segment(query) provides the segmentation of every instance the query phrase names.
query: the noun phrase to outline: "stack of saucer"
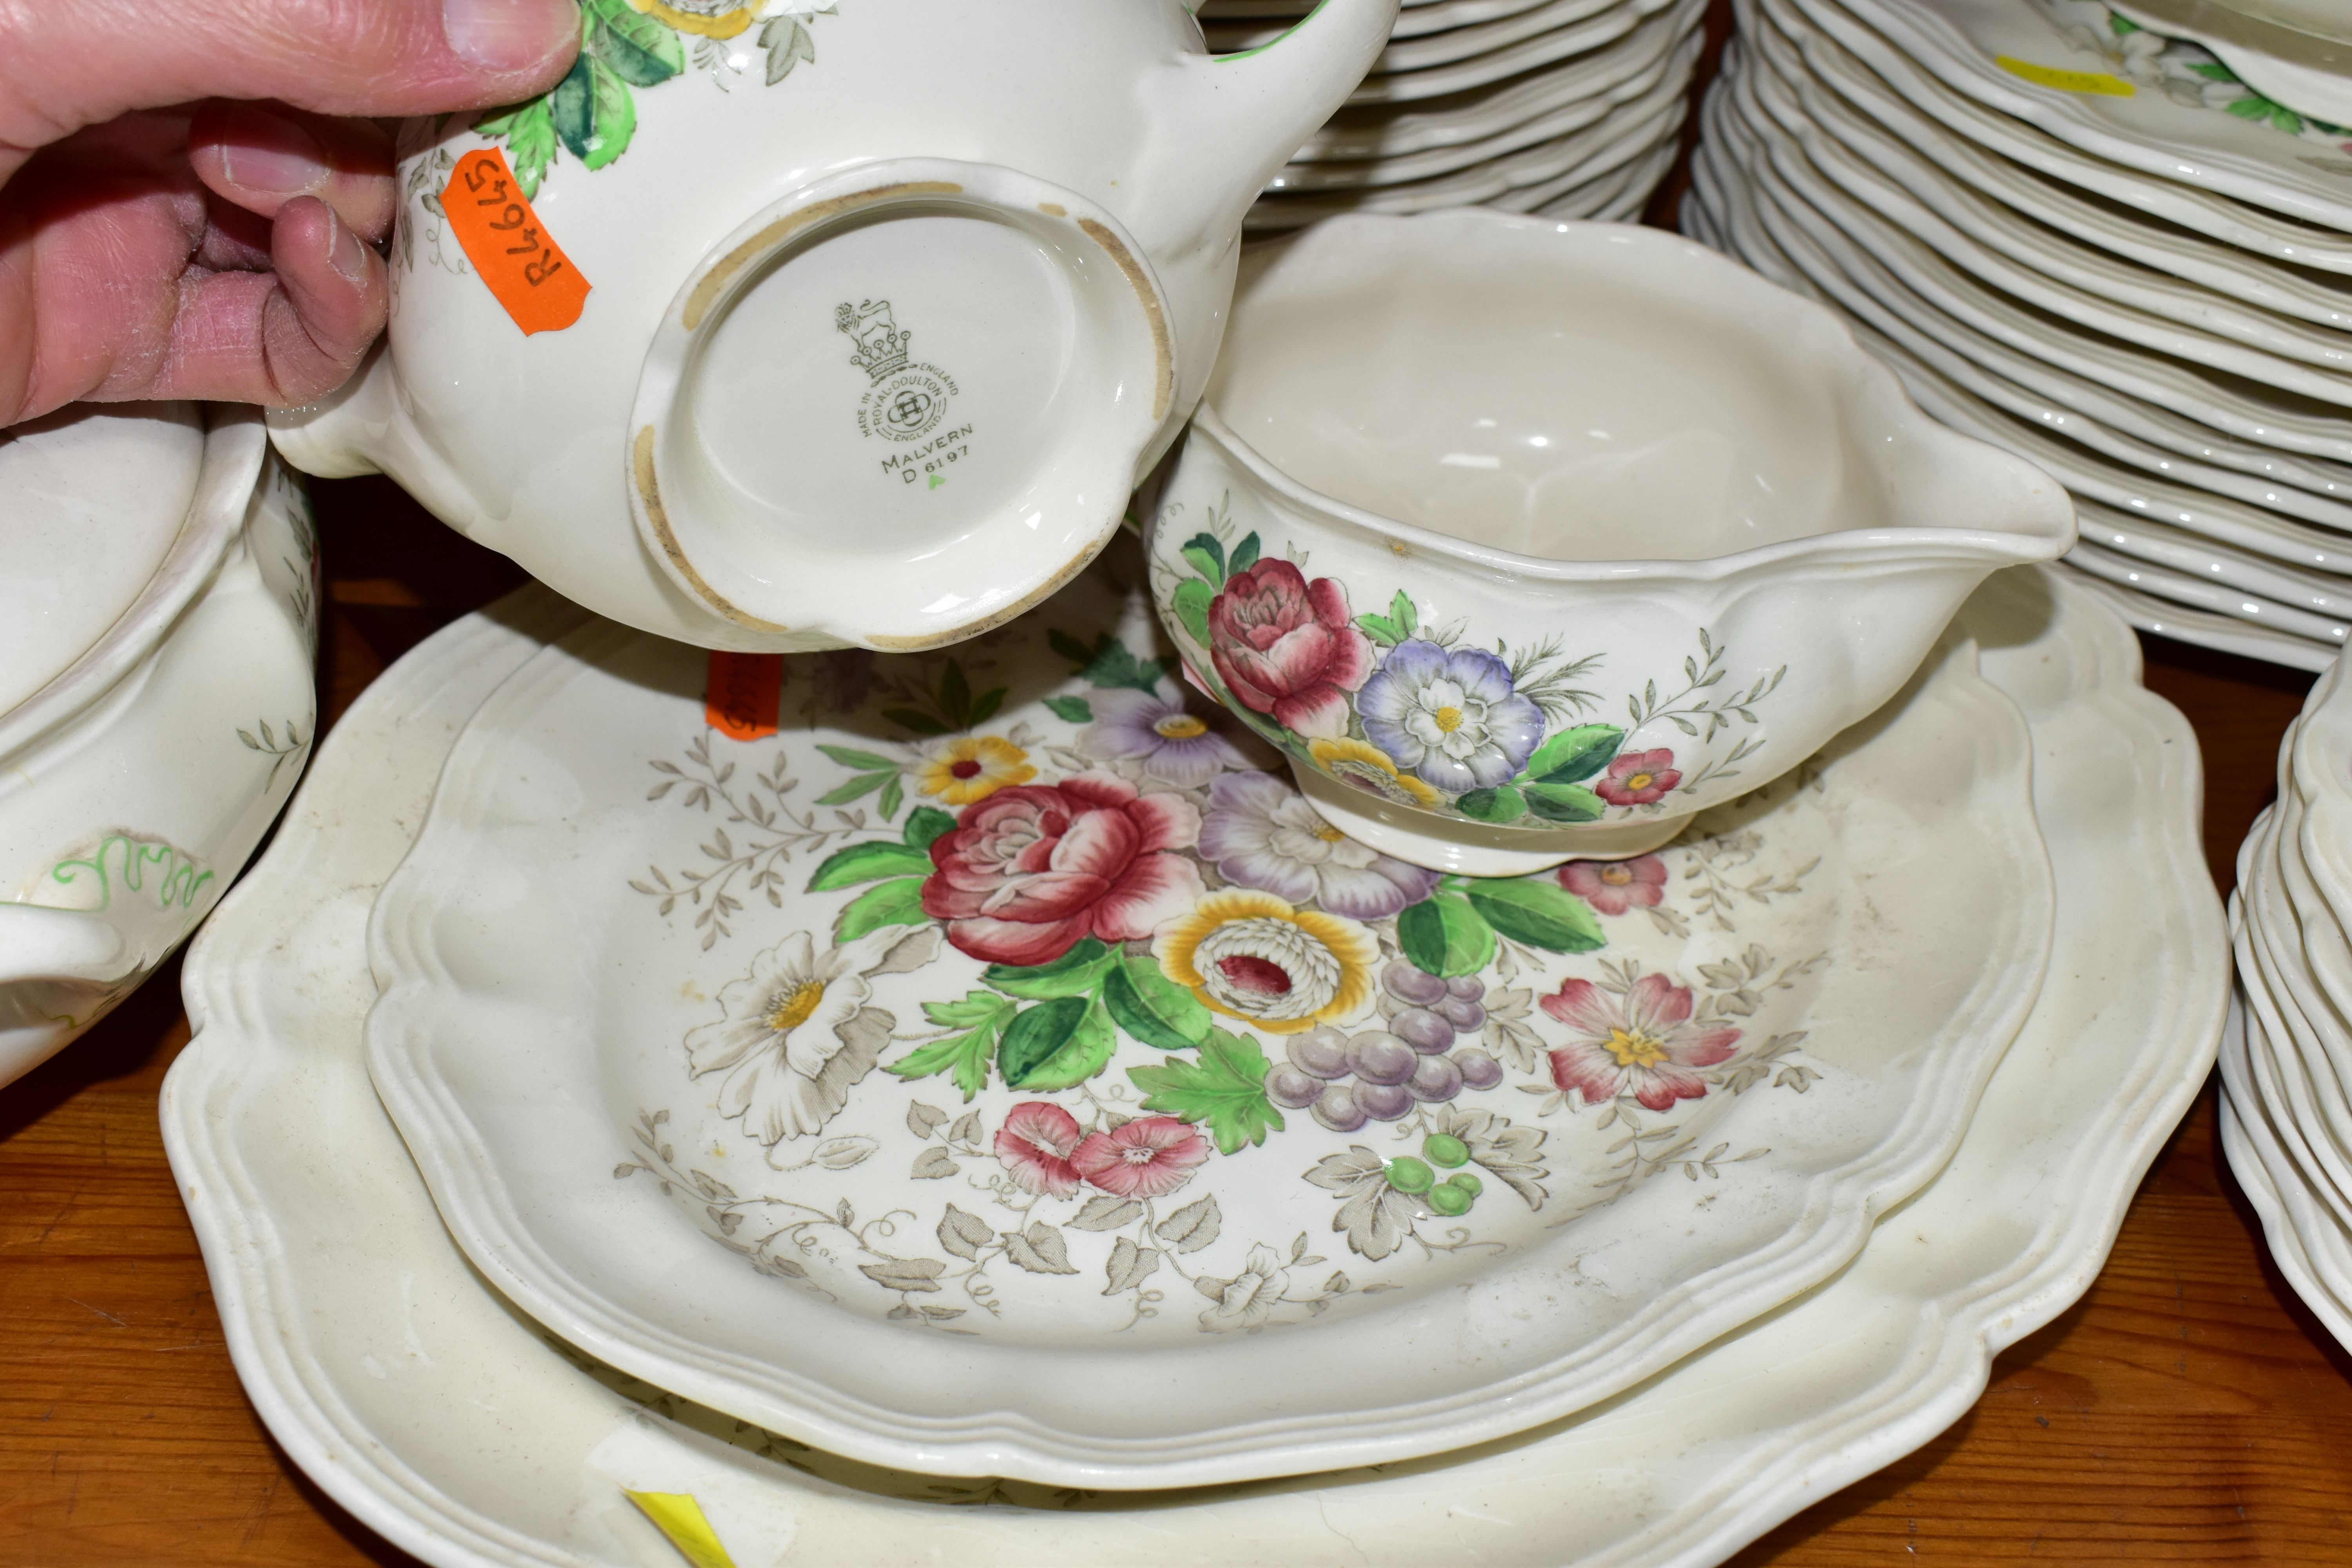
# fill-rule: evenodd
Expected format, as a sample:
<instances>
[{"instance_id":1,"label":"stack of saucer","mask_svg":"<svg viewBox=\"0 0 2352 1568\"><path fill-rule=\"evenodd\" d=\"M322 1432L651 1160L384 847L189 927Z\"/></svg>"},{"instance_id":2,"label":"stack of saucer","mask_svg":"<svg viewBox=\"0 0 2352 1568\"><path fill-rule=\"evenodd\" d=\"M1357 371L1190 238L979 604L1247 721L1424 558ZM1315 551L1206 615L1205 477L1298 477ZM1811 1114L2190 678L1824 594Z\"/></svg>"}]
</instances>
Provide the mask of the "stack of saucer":
<instances>
[{"instance_id":1,"label":"stack of saucer","mask_svg":"<svg viewBox=\"0 0 2352 1568\"><path fill-rule=\"evenodd\" d=\"M2239 855L2239 887L2231 907L2237 957L2239 1002L2222 1047L2222 1138L2232 1168L2261 1217L2279 1269L2337 1339L2352 1349L2352 687L2340 662L2316 686L2280 752L2278 801L2261 816Z\"/></svg>"},{"instance_id":2,"label":"stack of saucer","mask_svg":"<svg viewBox=\"0 0 2352 1568\"><path fill-rule=\"evenodd\" d=\"M1342 212L1412 213L1472 204L1574 218L1632 218L1640 214L1673 161L1703 39L1704 0L1407 0L1387 48L1349 102L1270 184L1248 219L1252 231L1284 231ZM1312 9L1312 0L1207 0L1199 12L1211 49L1239 52L1269 43Z\"/></svg>"},{"instance_id":3,"label":"stack of saucer","mask_svg":"<svg viewBox=\"0 0 2352 1568\"><path fill-rule=\"evenodd\" d=\"M2158 34L2093 0L1740 0L1738 35L1710 102L1685 223L1699 237L1842 310L1934 416L2033 459L2065 482L2079 504L2083 539L2069 560L2142 627L2308 669L2325 668L2352 633L2352 134L2258 95L2199 43Z\"/></svg>"}]
</instances>

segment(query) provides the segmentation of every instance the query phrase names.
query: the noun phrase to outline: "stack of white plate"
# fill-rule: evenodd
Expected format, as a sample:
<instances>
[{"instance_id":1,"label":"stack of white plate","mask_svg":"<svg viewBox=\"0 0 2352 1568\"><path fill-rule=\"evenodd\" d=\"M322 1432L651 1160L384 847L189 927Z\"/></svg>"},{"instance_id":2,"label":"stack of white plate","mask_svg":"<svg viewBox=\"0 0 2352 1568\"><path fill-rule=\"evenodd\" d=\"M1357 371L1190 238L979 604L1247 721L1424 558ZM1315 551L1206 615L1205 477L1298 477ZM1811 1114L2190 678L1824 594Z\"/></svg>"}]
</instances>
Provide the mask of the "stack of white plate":
<instances>
[{"instance_id":1,"label":"stack of white plate","mask_svg":"<svg viewBox=\"0 0 2352 1568\"><path fill-rule=\"evenodd\" d=\"M1405 214L1473 204L1571 218L1637 217L1673 162L1700 49L1705 0L1406 0L1389 47L1350 100L1269 184L1247 221L1254 231L1286 230L1345 211ZM1209 46L1221 52L1255 48L1272 40L1312 10L1314 0L1207 0L1199 12Z\"/></svg>"},{"instance_id":2,"label":"stack of white plate","mask_svg":"<svg viewBox=\"0 0 2352 1568\"><path fill-rule=\"evenodd\" d=\"M340 725L266 864L209 925L185 973L195 1037L167 1082L163 1120L240 1373L288 1452L362 1519L435 1563L590 1564L797 1561L992 1565L1706 1563L1946 1427L1978 1395L1993 1352L2063 1311L2095 1275L2141 1173L2205 1075L2227 996L2227 937L2199 854L2197 752L2180 716L2141 689L2132 633L2087 591L2042 569L1994 577L1906 694L1790 779L1714 812L1658 857L1506 883L1446 880L1350 848L1171 679L1133 553L1117 551L1028 617L950 652L738 662L591 618L538 589L449 629L392 669ZM1244 917L1271 965L1295 929L1334 956L1349 1028L1296 1031L1204 1012L1163 954ZM1083 934L1039 897L942 908L1056 835L1055 900L1152 899L1184 906L1146 943ZM1592 1089L1612 1038L1627 1070Z\"/></svg>"},{"instance_id":3,"label":"stack of white plate","mask_svg":"<svg viewBox=\"0 0 2352 1568\"><path fill-rule=\"evenodd\" d=\"M2153 33L2095 0L1738 0L1738 32L1712 96L1684 222L1696 236L1843 311L1931 414L2042 463L2079 501L2083 540L2070 559L2141 627L2302 668L2324 668L2352 628L2352 135L2256 95L2201 45Z\"/></svg>"},{"instance_id":4,"label":"stack of white plate","mask_svg":"<svg viewBox=\"0 0 2352 1568\"><path fill-rule=\"evenodd\" d=\"M2262 1219L2279 1269L2337 1339L2352 1349L2352 684L2340 662L2318 683L2280 752L2278 801L2261 816L2239 854L2239 887L2231 907L2238 964L2239 1004L2222 1047L2222 1137L2229 1162Z\"/></svg>"}]
</instances>

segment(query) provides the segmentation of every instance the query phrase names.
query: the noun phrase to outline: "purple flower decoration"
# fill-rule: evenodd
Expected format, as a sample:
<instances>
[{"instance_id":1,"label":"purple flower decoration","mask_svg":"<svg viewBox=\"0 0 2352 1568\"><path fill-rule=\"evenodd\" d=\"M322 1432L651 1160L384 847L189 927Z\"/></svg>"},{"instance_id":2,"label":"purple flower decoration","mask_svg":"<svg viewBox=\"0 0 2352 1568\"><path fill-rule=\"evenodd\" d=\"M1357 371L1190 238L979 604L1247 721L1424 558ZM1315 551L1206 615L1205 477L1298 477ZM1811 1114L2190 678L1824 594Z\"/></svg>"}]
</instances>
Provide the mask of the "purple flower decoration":
<instances>
[{"instance_id":1,"label":"purple flower decoration","mask_svg":"<svg viewBox=\"0 0 2352 1568\"><path fill-rule=\"evenodd\" d=\"M1440 789L1454 795L1508 783L1542 739L1545 720L1534 702L1516 692L1508 667L1496 655L1475 649L1449 649L1416 637L1398 643L1357 696L1358 712L1368 738L1398 763Z\"/></svg>"},{"instance_id":2,"label":"purple flower decoration","mask_svg":"<svg viewBox=\"0 0 2352 1568\"><path fill-rule=\"evenodd\" d=\"M1202 787L1224 770L1247 768L1251 764L1231 741L1214 731L1203 719L1185 710L1181 698L1163 680L1150 693L1126 688L1097 689L1088 698L1097 720L1077 736L1077 750L1097 761L1136 761L1149 779L1187 789Z\"/></svg>"},{"instance_id":3,"label":"purple flower decoration","mask_svg":"<svg viewBox=\"0 0 2352 1568\"><path fill-rule=\"evenodd\" d=\"M1332 827L1302 795L1276 775L1257 772L1231 773L1215 780L1198 843L1202 857L1214 861L1227 881L1274 894L1296 905L1313 900L1328 912L1364 921L1389 917L1430 895L1440 875L1384 857Z\"/></svg>"},{"instance_id":4,"label":"purple flower decoration","mask_svg":"<svg viewBox=\"0 0 2352 1568\"><path fill-rule=\"evenodd\" d=\"M876 656L871 650L855 647L824 651L812 657L812 680L817 695L835 713L849 713L860 708L870 693L876 681Z\"/></svg>"}]
</instances>

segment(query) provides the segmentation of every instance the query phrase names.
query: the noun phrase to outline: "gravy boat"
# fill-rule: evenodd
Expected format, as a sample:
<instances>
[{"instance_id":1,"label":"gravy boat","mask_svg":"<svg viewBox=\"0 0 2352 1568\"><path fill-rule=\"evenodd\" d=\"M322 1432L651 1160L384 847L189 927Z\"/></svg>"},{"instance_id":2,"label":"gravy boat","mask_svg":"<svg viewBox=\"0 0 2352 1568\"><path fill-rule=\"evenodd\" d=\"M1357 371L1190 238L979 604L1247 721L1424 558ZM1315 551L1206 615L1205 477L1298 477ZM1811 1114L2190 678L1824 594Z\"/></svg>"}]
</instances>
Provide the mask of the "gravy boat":
<instances>
[{"instance_id":1,"label":"gravy boat","mask_svg":"<svg viewBox=\"0 0 2352 1568\"><path fill-rule=\"evenodd\" d=\"M1635 857L1671 840L1695 813L1771 782L1903 688L1966 596L1994 569L2058 557L2075 536L2067 492L2032 464L1932 422L1829 312L1680 237L1628 225L1561 223L1467 208L1417 216L1334 218L1281 247L1241 289L1218 369L1146 533L1155 603L1195 683L1289 756L1298 784L1336 828L1408 863L1474 876L1525 875L1568 859Z\"/></svg>"}]
</instances>

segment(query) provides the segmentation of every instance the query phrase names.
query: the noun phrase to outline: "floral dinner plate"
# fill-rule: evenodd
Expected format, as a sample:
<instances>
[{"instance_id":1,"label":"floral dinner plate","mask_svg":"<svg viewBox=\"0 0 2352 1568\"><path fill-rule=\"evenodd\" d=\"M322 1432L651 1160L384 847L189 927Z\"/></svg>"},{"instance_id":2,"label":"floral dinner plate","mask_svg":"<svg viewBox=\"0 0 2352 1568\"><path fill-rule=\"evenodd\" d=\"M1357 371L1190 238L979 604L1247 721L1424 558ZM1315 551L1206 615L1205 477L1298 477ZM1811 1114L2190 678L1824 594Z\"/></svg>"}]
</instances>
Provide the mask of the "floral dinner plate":
<instances>
[{"instance_id":1,"label":"floral dinner plate","mask_svg":"<svg viewBox=\"0 0 2352 1568\"><path fill-rule=\"evenodd\" d=\"M764 692L730 715L710 706L706 655L600 622L537 658L491 699L455 750L423 837L377 906L371 951L385 994L368 1024L371 1071L456 1237L491 1281L572 1343L666 1388L831 1451L905 1468L1078 1485L1178 1486L1396 1458L1499 1436L1602 1399L1816 1282L1853 1255L1873 1217L1940 1169L2037 989L2053 917L2021 718L1953 643L1894 705L1774 786L1714 813L1662 856L1507 882L1439 879L1347 841L1171 683L1145 600L1104 566L1018 624L947 655L819 658L721 676L724 690Z\"/></svg>"},{"instance_id":2,"label":"floral dinner plate","mask_svg":"<svg viewBox=\"0 0 2352 1568\"><path fill-rule=\"evenodd\" d=\"M258 1411L297 1464L373 1529L443 1568L675 1568L677 1554L629 1496L686 1496L737 1563L916 1562L950 1549L969 1568L1138 1568L1192 1559L1294 1568L1601 1563L1698 1568L1946 1428L1982 1389L1991 1353L2052 1321L2095 1276L2141 1173L2206 1076L2228 980L2227 940L2199 845L2196 748L2179 715L2138 687L2136 642L2083 584L2045 571L1996 576L1962 613L1991 678L2024 709L2036 738L2035 805L2055 866L2059 919L2048 984L1946 1172L1879 1228L1854 1264L1821 1288L1606 1405L1512 1440L1418 1462L1177 1496L1068 1492L874 1470L804 1448L583 1363L488 1288L452 1243L365 1075L360 1024L373 997L362 933L379 887L409 847L457 730L532 648L582 617L537 588L445 630L380 679L330 734L271 850L200 935L186 969L194 1036L164 1087L163 1131L205 1254L229 1348Z\"/></svg>"}]
</instances>

